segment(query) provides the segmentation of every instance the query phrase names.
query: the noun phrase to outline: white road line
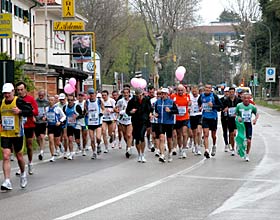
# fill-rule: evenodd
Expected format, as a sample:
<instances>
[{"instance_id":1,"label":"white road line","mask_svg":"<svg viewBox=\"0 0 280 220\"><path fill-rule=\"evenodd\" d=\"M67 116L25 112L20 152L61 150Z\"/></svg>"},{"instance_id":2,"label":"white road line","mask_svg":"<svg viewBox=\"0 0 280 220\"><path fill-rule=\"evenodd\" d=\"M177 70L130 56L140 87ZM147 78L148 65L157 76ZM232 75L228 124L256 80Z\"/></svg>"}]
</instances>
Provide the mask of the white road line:
<instances>
[{"instance_id":1,"label":"white road line","mask_svg":"<svg viewBox=\"0 0 280 220\"><path fill-rule=\"evenodd\" d=\"M258 112L261 112L265 114L270 117L273 117L273 115L266 112L260 109L258 109Z\"/></svg>"},{"instance_id":2,"label":"white road line","mask_svg":"<svg viewBox=\"0 0 280 220\"><path fill-rule=\"evenodd\" d=\"M214 180L226 180L230 181L253 182L270 183L275 183L280 184L280 180L263 179L255 178L239 178L223 177L207 177L203 176L187 175L181 175L184 177L196 179Z\"/></svg>"},{"instance_id":3,"label":"white road line","mask_svg":"<svg viewBox=\"0 0 280 220\"><path fill-rule=\"evenodd\" d=\"M200 161L192 166L188 168L171 175L153 182L135 189L126 193L117 196L112 198L93 205L77 211L68 214L57 218L54 219L56 220L65 220L78 216L97 209L115 202L123 199L130 196L149 189L154 187L171 180L177 178L177 177L188 173L198 168L204 164L205 158Z\"/></svg>"}]
</instances>

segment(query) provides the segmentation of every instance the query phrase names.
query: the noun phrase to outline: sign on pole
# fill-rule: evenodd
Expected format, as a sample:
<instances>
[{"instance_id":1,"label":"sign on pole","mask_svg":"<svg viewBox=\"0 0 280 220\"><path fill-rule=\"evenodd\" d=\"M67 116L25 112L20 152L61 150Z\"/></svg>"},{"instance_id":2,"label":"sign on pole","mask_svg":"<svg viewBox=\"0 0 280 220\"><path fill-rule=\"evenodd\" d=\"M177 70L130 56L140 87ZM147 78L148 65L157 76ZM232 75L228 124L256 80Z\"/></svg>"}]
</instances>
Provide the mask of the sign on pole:
<instances>
[{"instance_id":1,"label":"sign on pole","mask_svg":"<svg viewBox=\"0 0 280 220\"><path fill-rule=\"evenodd\" d=\"M54 21L53 25L53 29L56 31L81 31L85 30L85 26L83 21Z\"/></svg>"},{"instance_id":2,"label":"sign on pole","mask_svg":"<svg viewBox=\"0 0 280 220\"><path fill-rule=\"evenodd\" d=\"M75 0L63 0L62 5L62 17L75 17Z\"/></svg>"},{"instance_id":3,"label":"sign on pole","mask_svg":"<svg viewBox=\"0 0 280 220\"><path fill-rule=\"evenodd\" d=\"M0 14L0 38L12 38L12 14L7 13L4 13Z\"/></svg>"},{"instance_id":4,"label":"sign on pole","mask_svg":"<svg viewBox=\"0 0 280 220\"><path fill-rule=\"evenodd\" d=\"M276 68L274 67L267 67L266 70L266 82L276 82Z\"/></svg>"}]
</instances>

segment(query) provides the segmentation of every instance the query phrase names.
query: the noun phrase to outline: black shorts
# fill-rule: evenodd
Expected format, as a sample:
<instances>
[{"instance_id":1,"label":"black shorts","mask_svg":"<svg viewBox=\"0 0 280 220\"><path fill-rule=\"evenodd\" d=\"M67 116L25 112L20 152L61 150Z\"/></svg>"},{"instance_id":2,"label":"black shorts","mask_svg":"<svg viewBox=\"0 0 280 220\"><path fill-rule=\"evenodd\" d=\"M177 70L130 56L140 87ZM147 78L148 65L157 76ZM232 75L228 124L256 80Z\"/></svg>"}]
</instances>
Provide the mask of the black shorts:
<instances>
[{"instance_id":1,"label":"black shorts","mask_svg":"<svg viewBox=\"0 0 280 220\"><path fill-rule=\"evenodd\" d=\"M190 116L190 125L192 130L193 130L197 129L198 125L202 125L202 115L197 115L195 116Z\"/></svg>"},{"instance_id":2,"label":"black shorts","mask_svg":"<svg viewBox=\"0 0 280 220\"><path fill-rule=\"evenodd\" d=\"M99 124L101 125L88 125L88 129L93 131L96 130L96 129L101 127L103 125Z\"/></svg>"},{"instance_id":3,"label":"black shorts","mask_svg":"<svg viewBox=\"0 0 280 220\"><path fill-rule=\"evenodd\" d=\"M106 123L108 125L112 124L114 122L112 121L103 121L103 123Z\"/></svg>"},{"instance_id":4,"label":"black shorts","mask_svg":"<svg viewBox=\"0 0 280 220\"><path fill-rule=\"evenodd\" d=\"M82 130L78 129L77 129L71 126L67 126L67 136L69 137L70 136L74 136L76 140L77 139L80 139L80 131Z\"/></svg>"},{"instance_id":5,"label":"black shorts","mask_svg":"<svg viewBox=\"0 0 280 220\"><path fill-rule=\"evenodd\" d=\"M29 139L34 137L34 132L35 128L24 128L24 132L26 139Z\"/></svg>"},{"instance_id":6,"label":"black shorts","mask_svg":"<svg viewBox=\"0 0 280 220\"><path fill-rule=\"evenodd\" d=\"M157 123L151 123L152 132L156 132L159 128L159 124Z\"/></svg>"},{"instance_id":7,"label":"black shorts","mask_svg":"<svg viewBox=\"0 0 280 220\"><path fill-rule=\"evenodd\" d=\"M228 128L230 133L235 131L233 130L237 130L236 129L235 117L229 117L228 120Z\"/></svg>"},{"instance_id":8,"label":"black shorts","mask_svg":"<svg viewBox=\"0 0 280 220\"><path fill-rule=\"evenodd\" d=\"M136 145L140 143L140 141L143 142L145 141L146 125L142 124L133 124L133 138L136 142Z\"/></svg>"},{"instance_id":9,"label":"black shorts","mask_svg":"<svg viewBox=\"0 0 280 220\"><path fill-rule=\"evenodd\" d=\"M60 126L53 125L49 125L47 126L48 132L48 134L53 134L55 138L56 137L60 137L62 132L62 127Z\"/></svg>"},{"instance_id":10,"label":"black shorts","mask_svg":"<svg viewBox=\"0 0 280 220\"><path fill-rule=\"evenodd\" d=\"M35 133L36 137L41 136L39 135L44 134L45 136L46 132L46 125L47 127L46 123L39 123L41 124L36 124L35 129Z\"/></svg>"},{"instance_id":11,"label":"black shorts","mask_svg":"<svg viewBox=\"0 0 280 220\"><path fill-rule=\"evenodd\" d=\"M1 147L4 149L8 149L12 150L12 146L14 148L14 152L17 153L23 150L24 147L23 142L23 136L21 137L1 137Z\"/></svg>"},{"instance_id":12,"label":"black shorts","mask_svg":"<svg viewBox=\"0 0 280 220\"><path fill-rule=\"evenodd\" d=\"M149 121L148 120L146 127L149 128L153 125L150 124L153 124Z\"/></svg>"},{"instance_id":13,"label":"black shorts","mask_svg":"<svg viewBox=\"0 0 280 220\"><path fill-rule=\"evenodd\" d=\"M209 130L214 131L218 130L217 129L217 119L202 118L202 128L209 128Z\"/></svg>"},{"instance_id":14,"label":"black shorts","mask_svg":"<svg viewBox=\"0 0 280 220\"><path fill-rule=\"evenodd\" d=\"M166 134L167 139L168 138L172 138L173 131L174 125L172 124L159 124L159 126L156 132L156 138L159 138L160 134Z\"/></svg>"},{"instance_id":15,"label":"black shorts","mask_svg":"<svg viewBox=\"0 0 280 220\"><path fill-rule=\"evenodd\" d=\"M244 122L245 128L246 138L251 140L252 139L252 135L253 129L251 122Z\"/></svg>"},{"instance_id":16,"label":"black shorts","mask_svg":"<svg viewBox=\"0 0 280 220\"><path fill-rule=\"evenodd\" d=\"M185 126L188 127L189 120L182 120L180 121L176 121L176 124L174 125L174 129L180 129Z\"/></svg>"}]
</instances>

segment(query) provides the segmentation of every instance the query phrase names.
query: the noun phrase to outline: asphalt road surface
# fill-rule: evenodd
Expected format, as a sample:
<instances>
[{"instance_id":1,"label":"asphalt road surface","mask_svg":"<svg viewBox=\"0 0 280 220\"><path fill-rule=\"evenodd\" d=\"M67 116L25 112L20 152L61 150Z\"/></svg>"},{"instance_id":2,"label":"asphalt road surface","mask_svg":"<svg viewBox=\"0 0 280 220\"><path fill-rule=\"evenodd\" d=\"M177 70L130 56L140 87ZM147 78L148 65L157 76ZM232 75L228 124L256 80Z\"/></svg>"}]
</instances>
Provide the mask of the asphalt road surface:
<instances>
[{"instance_id":1,"label":"asphalt road surface","mask_svg":"<svg viewBox=\"0 0 280 220\"><path fill-rule=\"evenodd\" d=\"M13 169L12 174L13 191L0 193L0 220L17 219L21 220L78 219L84 220L88 219L123 220L153 219L224 220L233 220L248 219L261 220L280 219L280 147L280 113L263 107L259 107L260 118L254 128L252 149L250 157L250 162L246 162L238 156L233 157L223 151L224 147L219 124L218 135L217 153L214 158L206 159L202 156L194 156L189 149L187 159L182 160L174 156L172 163L160 164L152 152L146 152L147 163L136 163L136 150L132 158L126 159L124 155L125 150L113 149L107 154L103 154L96 160L91 160L90 155L86 157L79 155L72 161L60 159L53 163L47 162L50 156L46 155L46 161L38 162L36 155L34 161L35 165L34 175L28 177L28 185L26 189L21 189L19 185L19 178L14 175L16 169L16 162L12 162ZM1 182L4 175L1 171Z\"/></svg>"}]
</instances>

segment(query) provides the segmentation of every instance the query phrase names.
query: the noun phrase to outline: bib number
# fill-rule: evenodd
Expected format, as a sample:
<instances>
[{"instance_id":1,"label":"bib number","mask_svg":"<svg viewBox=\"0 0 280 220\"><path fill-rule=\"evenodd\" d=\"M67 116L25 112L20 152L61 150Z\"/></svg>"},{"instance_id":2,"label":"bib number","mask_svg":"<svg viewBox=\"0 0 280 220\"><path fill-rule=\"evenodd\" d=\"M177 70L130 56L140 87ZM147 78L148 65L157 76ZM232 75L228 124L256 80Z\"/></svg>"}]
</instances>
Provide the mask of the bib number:
<instances>
[{"instance_id":1,"label":"bib number","mask_svg":"<svg viewBox=\"0 0 280 220\"><path fill-rule=\"evenodd\" d=\"M2 129L5 130L14 130L15 128L15 117L13 116L2 116Z\"/></svg>"}]
</instances>

